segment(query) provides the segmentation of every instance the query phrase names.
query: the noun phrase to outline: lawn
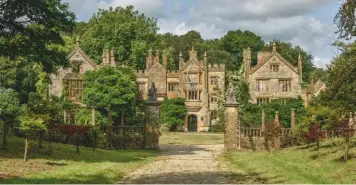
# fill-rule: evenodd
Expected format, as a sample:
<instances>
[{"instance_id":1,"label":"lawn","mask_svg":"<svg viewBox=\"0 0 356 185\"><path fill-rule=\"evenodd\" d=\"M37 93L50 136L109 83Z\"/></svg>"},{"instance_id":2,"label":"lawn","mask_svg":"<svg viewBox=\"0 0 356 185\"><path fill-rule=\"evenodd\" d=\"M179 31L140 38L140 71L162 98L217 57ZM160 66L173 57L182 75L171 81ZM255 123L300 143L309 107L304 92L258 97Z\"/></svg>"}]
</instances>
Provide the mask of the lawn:
<instances>
[{"instance_id":1,"label":"lawn","mask_svg":"<svg viewBox=\"0 0 356 185\"><path fill-rule=\"evenodd\" d=\"M250 151L238 152L227 152L221 155L220 159L227 161L235 171L244 171L256 177L260 183L297 183L306 184L343 183L356 184L356 139L353 143L353 147L350 153L353 158L346 163L341 159L344 153L343 140L333 140L325 142L321 145L320 153L318 157L314 145L308 146L307 145L285 149L273 152L254 152Z\"/></svg>"},{"instance_id":2,"label":"lawn","mask_svg":"<svg viewBox=\"0 0 356 185\"><path fill-rule=\"evenodd\" d=\"M163 132L160 138L160 144L177 144L198 145L204 145L219 144L223 144L224 142L224 134L222 133L213 133L193 132Z\"/></svg>"},{"instance_id":3,"label":"lawn","mask_svg":"<svg viewBox=\"0 0 356 185\"><path fill-rule=\"evenodd\" d=\"M8 150L0 150L0 179L0 183L30 183L34 184L41 183L97 183L116 183L125 175L129 172L153 160L159 151L139 150L106 150L98 149L94 151L90 148L80 147L80 154L76 154L76 149L73 145L68 145L53 143L53 151L52 155L48 155L46 148L42 149L38 149L37 141L30 143L29 158L28 162L23 162L23 149L24 143L23 139L11 137L9 139Z\"/></svg>"}]
</instances>

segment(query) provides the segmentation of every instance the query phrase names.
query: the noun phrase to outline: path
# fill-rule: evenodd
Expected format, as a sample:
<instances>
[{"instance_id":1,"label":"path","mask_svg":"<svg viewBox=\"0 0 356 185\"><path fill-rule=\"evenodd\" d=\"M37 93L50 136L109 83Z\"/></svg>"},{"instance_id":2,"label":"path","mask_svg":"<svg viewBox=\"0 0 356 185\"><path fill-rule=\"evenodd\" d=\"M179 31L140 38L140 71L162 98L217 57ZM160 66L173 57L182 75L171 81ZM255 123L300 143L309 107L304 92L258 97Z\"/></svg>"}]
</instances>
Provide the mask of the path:
<instances>
[{"instance_id":1,"label":"path","mask_svg":"<svg viewBox=\"0 0 356 185\"><path fill-rule=\"evenodd\" d=\"M233 183L228 176L232 174L226 166L219 164L216 159L217 155L223 151L223 145L175 145L168 144L164 145L161 145L161 153L157 160L129 174L118 183L124 183L137 184L144 183L148 184L152 183L159 184L202 184L226 184Z\"/></svg>"}]
</instances>

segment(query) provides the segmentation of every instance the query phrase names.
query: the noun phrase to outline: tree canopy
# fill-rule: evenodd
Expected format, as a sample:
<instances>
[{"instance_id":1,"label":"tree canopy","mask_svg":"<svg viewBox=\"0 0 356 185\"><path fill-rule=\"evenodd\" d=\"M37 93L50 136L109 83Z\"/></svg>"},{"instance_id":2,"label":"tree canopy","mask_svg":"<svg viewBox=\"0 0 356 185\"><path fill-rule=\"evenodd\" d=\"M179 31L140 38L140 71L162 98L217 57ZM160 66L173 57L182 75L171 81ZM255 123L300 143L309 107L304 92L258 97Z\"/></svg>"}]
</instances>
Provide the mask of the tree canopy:
<instances>
[{"instance_id":1,"label":"tree canopy","mask_svg":"<svg viewBox=\"0 0 356 185\"><path fill-rule=\"evenodd\" d=\"M169 99L165 98L160 107L160 121L162 125L169 129L169 131L174 131L176 130L178 126L183 126L184 124L184 119L188 111L185 105L185 100L182 98Z\"/></svg>"}]
</instances>

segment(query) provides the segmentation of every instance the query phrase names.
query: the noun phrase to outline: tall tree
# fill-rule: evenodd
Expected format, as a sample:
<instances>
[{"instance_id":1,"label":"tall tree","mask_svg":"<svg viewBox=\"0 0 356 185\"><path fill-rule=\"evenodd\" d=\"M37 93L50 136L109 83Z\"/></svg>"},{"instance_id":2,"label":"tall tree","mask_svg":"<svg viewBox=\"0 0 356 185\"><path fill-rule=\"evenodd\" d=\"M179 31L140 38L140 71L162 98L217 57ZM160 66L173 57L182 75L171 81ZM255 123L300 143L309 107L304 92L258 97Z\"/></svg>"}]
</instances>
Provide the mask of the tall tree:
<instances>
[{"instance_id":1,"label":"tall tree","mask_svg":"<svg viewBox=\"0 0 356 185\"><path fill-rule=\"evenodd\" d=\"M344 39L349 39L352 37L356 36L356 22L355 18L356 2L355 0L347 0L343 2L342 3L334 19L334 22L338 28L337 34L338 33L339 34L339 38Z\"/></svg>"},{"instance_id":2,"label":"tall tree","mask_svg":"<svg viewBox=\"0 0 356 185\"><path fill-rule=\"evenodd\" d=\"M10 89L6 89L0 86L0 123L1 121L3 125L3 132L2 147L6 149L7 143L7 136L9 128L16 122L17 116L20 110L19 108L19 104L18 95L14 90Z\"/></svg>"},{"instance_id":3,"label":"tall tree","mask_svg":"<svg viewBox=\"0 0 356 185\"><path fill-rule=\"evenodd\" d=\"M135 106L136 92L136 85L133 73L133 71L129 72L129 68L124 68L122 69L108 66L94 71L88 71L84 77L85 83L84 96L84 100L89 106L94 107L105 110L108 115L107 134L108 148L112 148L111 136L112 122L112 118L113 112L120 112L122 113L130 107Z\"/></svg>"},{"instance_id":4,"label":"tall tree","mask_svg":"<svg viewBox=\"0 0 356 185\"><path fill-rule=\"evenodd\" d=\"M61 0L39 0L35 1L21 0L5 0L0 2L0 55L6 57L10 57L11 61L17 57L24 57L29 62L35 62L40 63L44 66L44 71L50 73L55 71L58 66L64 66L68 64L66 57L66 53L60 51L49 47L49 46L58 44L63 46L64 42L60 34L63 33L70 33L73 29L75 25L75 18L74 13L70 12L67 4L61 3Z\"/></svg>"},{"instance_id":5,"label":"tall tree","mask_svg":"<svg viewBox=\"0 0 356 185\"><path fill-rule=\"evenodd\" d=\"M124 8L120 7L113 8L111 7L107 10L100 10L95 14L91 18L86 26L86 30L82 36L82 47L97 63L101 63L101 57L104 49L108 49L112 48L116 51L115 56L119 63L128 63L133 66L137 65L130 59L130 56L132 60L133 55L142 57L147 51L141 54L136 53L139 46L141 52L142 49L142 43L147 44L156 40L156 33L158 29L156 19L149 17L134 10L134 6L128 6ZM141 64L137 66L141 68Z\"/></svg>"},{"instance_id":6,"label":"tall tree","mask_svg":"<svg viewBox=\"0 0 356 185\"><path fill-rule=\"evenodd\" d=\"M188 111L185 105L185 100L182 98L169 99L165 98L160 107L161 112L160 116L160 120L161 124L167 127L169 131L176 131L178 126L183 126L184 124L184 119L187 112Z\"/></svg>"},{"instance_id":7,"label":"tall tree","mask_svg":"<svg viewBox=\"0 0 356 185\"><path fill-rule=\"evenodd\" d=\"M261 37L250 31L245 30L247 31L235 30L237 31L230 31L224 36L221 39L222 48L226 51L232 54L233 56L238 58L238 62L242 64L242 56L243 49L250 47L252 52L252 64L255 64L257 60L257 56L256 52L260 51L264 46L264 42ZM241 64L237 64L238 66Z\"/></svg>"}]
</instances>

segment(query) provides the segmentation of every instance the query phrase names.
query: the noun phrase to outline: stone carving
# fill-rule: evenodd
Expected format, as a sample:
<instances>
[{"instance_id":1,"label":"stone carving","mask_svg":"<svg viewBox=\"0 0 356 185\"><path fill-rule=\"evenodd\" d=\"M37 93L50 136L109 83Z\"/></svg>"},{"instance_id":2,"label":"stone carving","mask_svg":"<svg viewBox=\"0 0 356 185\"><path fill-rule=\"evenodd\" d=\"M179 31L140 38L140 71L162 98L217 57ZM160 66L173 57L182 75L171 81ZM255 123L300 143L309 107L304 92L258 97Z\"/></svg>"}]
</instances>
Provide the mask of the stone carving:
<instances>
[{"instance_id":1,"label":"stone carving","mask_svg":"<svg viewBox=\"0 0 356 185\"><path fill-rule=\"evenodd\" d=\"M148 91L148 101L156 101L157 99L157 87L156 89L155 84L153 81L152 84L149 90Z\"/></svg>"},{"instance_id":2,"label":"stone carving","mask_svg":"<svg viewBox=\"0 0 356 185\"><path fill-rule=\"evenodd\" d=\"M230 104L237 104L236 97L236 92L234 87L231 82L229 85L228 95L227 98L227 102L225 103Z\"/></svg>"}]
</instances>

